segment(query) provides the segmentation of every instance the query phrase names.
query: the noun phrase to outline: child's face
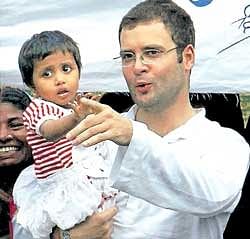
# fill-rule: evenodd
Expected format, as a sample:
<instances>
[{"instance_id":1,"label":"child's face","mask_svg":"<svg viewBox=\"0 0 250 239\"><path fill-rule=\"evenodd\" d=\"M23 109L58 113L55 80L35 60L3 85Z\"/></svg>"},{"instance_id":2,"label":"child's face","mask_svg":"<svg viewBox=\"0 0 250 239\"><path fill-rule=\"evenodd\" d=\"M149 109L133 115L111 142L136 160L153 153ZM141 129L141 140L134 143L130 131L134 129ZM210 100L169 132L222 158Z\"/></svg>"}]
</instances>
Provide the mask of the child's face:
<instances>
[{"instance_id":1,"label":"child's face","mask_svg":"<svg viewBox=\"0 0 250 239\"><path fill-rule=\"evenodd\" d=\"M56 51L42 60L36 60L34 63L33 79L35 91L36 95L44 99L55 103L61 106L66 106L68 103L73 101L76 95L79 85L79 71L77 65L73 56L71 53L67 52Z\"/></svg>"}]
</instances>

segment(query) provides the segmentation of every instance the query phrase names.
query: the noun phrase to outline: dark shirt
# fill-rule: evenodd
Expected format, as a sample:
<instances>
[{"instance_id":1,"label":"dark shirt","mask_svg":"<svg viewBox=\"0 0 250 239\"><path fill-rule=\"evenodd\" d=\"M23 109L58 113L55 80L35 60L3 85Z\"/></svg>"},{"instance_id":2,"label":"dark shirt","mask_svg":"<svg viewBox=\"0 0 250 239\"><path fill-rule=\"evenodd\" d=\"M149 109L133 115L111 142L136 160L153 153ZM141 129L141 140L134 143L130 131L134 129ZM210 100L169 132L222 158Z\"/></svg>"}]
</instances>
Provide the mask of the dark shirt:
<instances>
[{"instance_id":1,"label":"dark shirt","mask_svg":"<svg viewBox=\"0 0 250 239\"><path fill-rule=\"evenodd\" d=\"M14 184L17 178L21 171L32 163L32 161L30 160L16 165L4 167L0 167L0 188L11 195ZM10 222L9 208L8 203L3 201L0 198L0 237L4 235L10 234L9 233L9 220Z\"/></svg>"}]
</instances>

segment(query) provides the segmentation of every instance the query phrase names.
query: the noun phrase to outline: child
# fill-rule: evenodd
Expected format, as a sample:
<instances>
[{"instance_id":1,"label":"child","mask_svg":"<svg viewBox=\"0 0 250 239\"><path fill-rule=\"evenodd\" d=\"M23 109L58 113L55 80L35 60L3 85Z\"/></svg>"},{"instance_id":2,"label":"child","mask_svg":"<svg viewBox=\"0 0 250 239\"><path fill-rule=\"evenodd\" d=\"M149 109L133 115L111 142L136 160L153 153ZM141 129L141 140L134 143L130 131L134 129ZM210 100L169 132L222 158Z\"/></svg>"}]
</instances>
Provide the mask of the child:
<instances>
[{"instance_id":1,"label":"child","mask_svg":"<svg viewBox=\"0 0 250 239\"><path fill-rule=\"evenodd\" d=\"M80 97L76 97L79 83L81 68L81 60L79 50L73 39L59 31L45 31L33 36L23 44L19 56L19 66L24 83L34 91L34 97L24 113L24 123L27 129L27 140L32 149L34 160L34 175L31 175L30 170L24 170L19 177L14 188L14 199L18 209L16 220L34 238L49 238L52 228L56 225L62 229L68 229L84 220L89 215L113 202L115 192L106 186L108 168L107 159L111 154L104 143L86 148L79 146L73 147L71 142L65 138L65 134L76 125L85 117L83 109L77 104ZM105 197L110 199L103 203Z\"/></svg>"}]
</instances>

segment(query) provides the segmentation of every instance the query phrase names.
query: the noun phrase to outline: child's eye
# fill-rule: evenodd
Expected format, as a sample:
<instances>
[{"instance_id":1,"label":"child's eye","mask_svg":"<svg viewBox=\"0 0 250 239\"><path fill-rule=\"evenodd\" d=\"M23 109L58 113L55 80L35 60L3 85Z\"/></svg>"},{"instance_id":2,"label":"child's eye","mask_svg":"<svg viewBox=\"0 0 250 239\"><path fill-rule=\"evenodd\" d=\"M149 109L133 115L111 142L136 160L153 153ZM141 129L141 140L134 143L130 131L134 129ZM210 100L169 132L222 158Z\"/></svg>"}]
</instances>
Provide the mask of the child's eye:
<instances>
[{"instance_id":1,"label":"child's eye","mask_svg":"<svg viewBox=\"0 0 250 239\"><path fill-rule=\"evenodd\" d=\"M52 76L52 71L50 70L46 70L42 72L42 77L48 78Z\"/></svg>"},{"instance_id":2,"label":"child's eye","mask_svg":"<svg viewBox=\"0 0 250 239\"><path fill-rule=\"evenodd\" d=\"M70 66L65 64L65 65L62 66L62 70L67 73L71 71L72 69Z\"/></svg>"}]
</instances>

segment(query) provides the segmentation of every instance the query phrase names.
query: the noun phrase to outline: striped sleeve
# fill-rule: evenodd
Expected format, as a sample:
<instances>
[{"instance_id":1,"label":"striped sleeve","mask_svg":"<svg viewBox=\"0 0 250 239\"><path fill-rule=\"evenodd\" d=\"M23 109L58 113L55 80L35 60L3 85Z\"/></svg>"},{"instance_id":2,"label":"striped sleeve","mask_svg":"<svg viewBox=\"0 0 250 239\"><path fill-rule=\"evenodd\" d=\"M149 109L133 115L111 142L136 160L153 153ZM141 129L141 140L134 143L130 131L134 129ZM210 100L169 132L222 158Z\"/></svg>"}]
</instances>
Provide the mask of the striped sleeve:
<instances>
[{"instance_id":1,"label":"striped sleeve","mask_svg":"<svg viewBox=\"0 0 250 239\"><path fill-rule=\"evenodd\" d=\"M23 114L25 126L29 129L33 130L39 135L41 135L39 130L41 125L47 120L51 120L61 118L64 114L64 113L60 108L55 105L51 104L47 104L45 101L39 100L33 100L30 104L26 109Z\"/></svg>"}]
</instances>

